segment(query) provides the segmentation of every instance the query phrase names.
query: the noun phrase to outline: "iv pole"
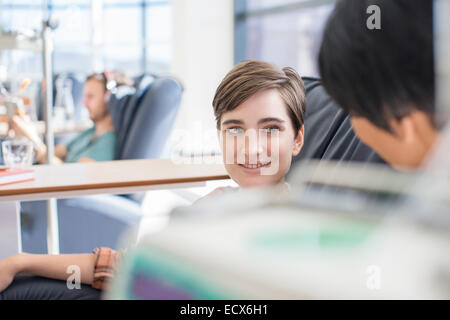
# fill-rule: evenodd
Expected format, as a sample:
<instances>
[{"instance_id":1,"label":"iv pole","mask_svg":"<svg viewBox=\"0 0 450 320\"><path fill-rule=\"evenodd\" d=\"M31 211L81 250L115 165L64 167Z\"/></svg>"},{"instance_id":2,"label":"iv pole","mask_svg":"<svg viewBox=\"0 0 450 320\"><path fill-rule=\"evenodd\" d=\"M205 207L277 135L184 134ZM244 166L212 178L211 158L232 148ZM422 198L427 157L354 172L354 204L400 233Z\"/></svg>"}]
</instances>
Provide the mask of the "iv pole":
<instances>
[{"instance_id":1,"label":"iv pole","mask_svg":"<svg viewBox=\"0 0 450 320\"><path fill-rule=\"evenodd\" d=\"M46 124L45 139L47 150L47 164L53 165L54 151L53 118L53 81L52 58L53 45L51 35L52 30L56 29L57 25L56 21L51 19L51 14L49 13L47 0L43 0L43 21L42 28L43 50L43 61L45 85L45 90L44 95L45 99L44 106L44 120ZM55 198L47 199L47 250L49 254L59 254L59 232L57 208L57 203Z\"/></svg>"}]
</instances>

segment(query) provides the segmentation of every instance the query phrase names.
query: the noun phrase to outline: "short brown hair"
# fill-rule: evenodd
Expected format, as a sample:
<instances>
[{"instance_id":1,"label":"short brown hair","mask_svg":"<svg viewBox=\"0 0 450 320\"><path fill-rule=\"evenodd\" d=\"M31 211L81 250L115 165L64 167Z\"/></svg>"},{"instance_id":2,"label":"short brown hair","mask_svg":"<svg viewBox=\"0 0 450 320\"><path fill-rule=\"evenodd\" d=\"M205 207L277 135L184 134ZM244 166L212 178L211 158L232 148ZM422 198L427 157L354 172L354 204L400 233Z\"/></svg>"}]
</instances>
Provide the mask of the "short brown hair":
<instances>
[{"instance_id":1,"label":"short brown hair","mask_svg":"<svg viewBox=\"0 0 450 320\"><path fill-rule=\"evenodd\" d=\"M296 134L302 128L304 121L304 116L306 109L306 101L304 84L301 78L293 68L287 67L282 69L278 68L271 64L259 61L245 61L236 65L224 78L217 89L213 101L213 106L218 130L220 127L220 122L223 114L236 108L246 100L255 94L261 91L271 89L277 89L281 97L285 103Z\"/></svg>"}]
</instances>

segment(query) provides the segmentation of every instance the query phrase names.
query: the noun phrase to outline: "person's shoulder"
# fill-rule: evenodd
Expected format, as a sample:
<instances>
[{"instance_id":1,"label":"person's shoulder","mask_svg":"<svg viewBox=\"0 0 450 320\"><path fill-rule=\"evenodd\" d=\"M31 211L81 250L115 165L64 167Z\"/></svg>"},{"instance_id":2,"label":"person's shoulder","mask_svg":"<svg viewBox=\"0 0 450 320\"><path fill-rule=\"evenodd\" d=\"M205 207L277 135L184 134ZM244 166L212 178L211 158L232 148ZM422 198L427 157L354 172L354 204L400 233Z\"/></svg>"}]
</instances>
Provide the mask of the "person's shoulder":
<instances>
[{"instance_id":1,"label":"person's shoulder","mask_svg":"<svg viewBox=\"0 0 450 320\"><path fill-rule=\"evenodd\" d=\"M115 130L109 130L105 132L104 132L103 136L111 138L116 138L116 134Z\"/></svg>"},{"instance_id":2,"label":"person's shoulder","mask_svg":"<svg viewBox=\"0 0 450 320\"><path fill-rule=\"evenodd\" d=\"M79 140L85 138L83 137L88 137L88 138L94 135L95 133L95 126L91 126L93 127L88 128L78 134L78 136L77 134L73 140Z\"/></svg>"},{"instance_id":3,"label":"person's shoulder","mask_svg":"<svg viewBox=\"0 0 450 320\"><path fill-rule=\"evenodd\" d=\"M94 133L95 135L95 127L91 127L87 129L86 129L78 134L66 144L66 148L69 149L76 144L80 143L82 141L86 141L86 139L89 139Z\"/></svg>"},{"instance_id":4,"label":"person's shoulder","mask_svg":"<svg viewBox=\"0 0 450 320\"><path fill-rule=\"evenodd\" d=\"M102 135L97 138L97 141L104 143L105 142L115 142L116 140L116 134L114 130L107 130L109 131L105 131Z\"/></svg>"},{"instance_id":5,"label":"person's shoulder","mask_svg":"<svg viewBox=\"0 0 450 320\"><path fill-rule=\"evenodd\" d=\"M79 135L82 135L95 133L96 129L95 125L94 125L90 127L81 132Z\"/></svg>"}]
</instances>

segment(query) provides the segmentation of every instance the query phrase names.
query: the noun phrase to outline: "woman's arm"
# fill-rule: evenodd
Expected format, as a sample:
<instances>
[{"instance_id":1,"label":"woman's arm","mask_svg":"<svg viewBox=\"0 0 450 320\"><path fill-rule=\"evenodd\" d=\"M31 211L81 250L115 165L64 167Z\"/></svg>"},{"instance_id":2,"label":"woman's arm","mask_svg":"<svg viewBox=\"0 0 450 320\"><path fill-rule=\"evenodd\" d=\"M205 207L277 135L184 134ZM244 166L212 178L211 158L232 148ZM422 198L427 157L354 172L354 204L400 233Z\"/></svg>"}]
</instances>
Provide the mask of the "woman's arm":
<instances>
[{"instance_id":1,"label":"woman's arm","mask_svg":"<svg viewBox=\"0 0 450 320\"><path fill-rule=\"evenodd\" d=\"M63 254L59 255L19 254L18 257L19 273L30 274L54 279L65 280L72 274L67 272L67 268L70 266L78 266L80 270L81 283L90 284L92 283L95 262L95 254Z\"/></svg>"},{"instance_id":2,"label":"woman's arm","mask_svg":"<svg viewBox=\"0 0 450 320\"><path fill-rule=\"evenodd\" d=\"M79 266L81 283L88 284L92 284L96 259L96 254L74 254L52 255L42 255L22 253L2 260L0 260L0 292L7 288L11 283L16 275L21 273L62 280L67 280L71 276L73 271L67 273L69 266Z\"/></svg>"}]
</instances>

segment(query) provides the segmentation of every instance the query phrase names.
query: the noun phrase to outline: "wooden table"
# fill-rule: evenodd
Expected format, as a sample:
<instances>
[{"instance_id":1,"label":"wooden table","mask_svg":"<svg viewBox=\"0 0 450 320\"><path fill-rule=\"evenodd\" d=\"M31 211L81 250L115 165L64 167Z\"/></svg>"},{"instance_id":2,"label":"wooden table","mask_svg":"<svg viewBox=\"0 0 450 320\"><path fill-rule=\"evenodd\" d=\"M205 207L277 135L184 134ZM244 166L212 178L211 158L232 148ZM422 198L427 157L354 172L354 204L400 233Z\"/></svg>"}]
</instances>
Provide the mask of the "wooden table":
<instances>
[{"instance_id":1,"label":"wooden table","mask_svg":"<svg viewBox=\"0 0 450 320\"><path fill-rule=\"evenodd\" d=\"M35 179L32 181L0 186L0 259L21 251L21 238L19 201L41 200L55 198L65 198L104 193L117 194L123 194L155 189L175 188L197 186L209 180L220 180L229 178L222 164L177 164L169 160L144 159L146 160L126 160L103 162L65 164L56 166L42 165L33 166ZM48 234L48 247L51 248L58 243L59 235L57 229L53 227L48 229L53 231Z\"/></svg>"}]
</instances>

